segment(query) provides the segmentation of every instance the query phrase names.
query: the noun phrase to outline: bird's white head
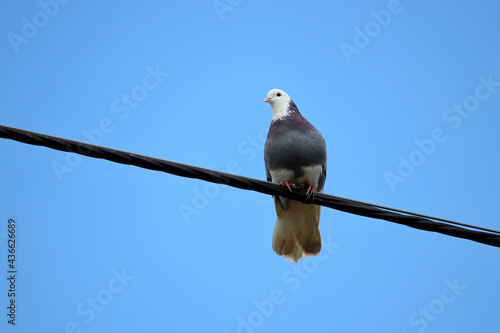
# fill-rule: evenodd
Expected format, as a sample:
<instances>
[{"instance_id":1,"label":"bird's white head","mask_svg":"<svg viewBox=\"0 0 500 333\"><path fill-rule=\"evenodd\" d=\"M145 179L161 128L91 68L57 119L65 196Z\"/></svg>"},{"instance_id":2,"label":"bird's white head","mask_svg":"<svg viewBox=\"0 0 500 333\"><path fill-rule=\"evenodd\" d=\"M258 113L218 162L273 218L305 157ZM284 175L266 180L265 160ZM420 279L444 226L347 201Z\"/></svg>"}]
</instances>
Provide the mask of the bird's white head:
<instances>
[{"instance_id":1,"label":"bird's white head","mask_svg":"<svg viewBox=\"0 0 500 333\"><path fill-rule=\"evenodd\" d=\"M273 116L272 121L276 121L285 117L291 112L289 109L289 103L292 101L289 95L285 92L279 89L273 89L268 92L267 97L263 102L269 102L272 108L273 112Z\"/></svg>"}]
</instances>

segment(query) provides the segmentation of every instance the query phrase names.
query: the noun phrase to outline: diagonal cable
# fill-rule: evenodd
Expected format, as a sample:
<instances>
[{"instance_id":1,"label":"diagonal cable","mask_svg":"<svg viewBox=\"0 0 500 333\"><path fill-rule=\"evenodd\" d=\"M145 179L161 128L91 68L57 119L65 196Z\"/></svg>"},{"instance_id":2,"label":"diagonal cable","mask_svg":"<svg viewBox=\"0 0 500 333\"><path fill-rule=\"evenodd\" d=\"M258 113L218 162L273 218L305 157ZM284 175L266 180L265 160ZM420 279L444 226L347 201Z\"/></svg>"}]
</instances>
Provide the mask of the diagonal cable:
<instances>
[{"instance_id":1,"label":"diagonal cable","mask_svg":"<svg viewBox=\"0 0 500 333\"><path fill-rule=\"evenodd\" d=\"M183 177L195 178L215 183L223 184L242 189L251 190L270 195L277 195L304 202L306 197L304 188L290 192L283 187L277 184L241 176L198 167L108 148L48 135L0 125L0 137L34 145L43 146L57 150L75 153L86 156L104 159L118 163L132 165L152 170L160 171ZM321 193L316 193L312 203L324 206L349 213L372 218L380 219L422 230L436 232L493 246L500 247L500 232L498 231L447 220L424 216L413 213L334 196ZM450 223L466 226L467 228L457 226ZM449 223L443 223L435 220L441 220Z\"/></svg>"}]
</instances>

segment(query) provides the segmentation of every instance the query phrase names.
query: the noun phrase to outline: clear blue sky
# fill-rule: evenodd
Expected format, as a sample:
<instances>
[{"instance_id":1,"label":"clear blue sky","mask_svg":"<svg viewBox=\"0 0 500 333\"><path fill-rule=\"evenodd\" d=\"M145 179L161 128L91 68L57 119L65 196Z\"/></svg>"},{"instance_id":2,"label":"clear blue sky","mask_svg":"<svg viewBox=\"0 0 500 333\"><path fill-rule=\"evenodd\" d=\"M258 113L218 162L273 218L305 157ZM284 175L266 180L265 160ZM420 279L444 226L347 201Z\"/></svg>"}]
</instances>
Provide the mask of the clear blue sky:
<instances>
[{"instance_id":1,"label":"clear blue sky","mask_svg":"<svg viewBox=\"0 0 500 333\"><path fill-rule=\"evenodd\" d=\"M303 115L321 131L329 148L326 193L489 227L500 230L497 211L500 188L500 4L496 1L265 1L125 1L119 2L38 0L0 2L0 123L1 124L265 180L263 145L271 119L271 107L262 102L271 88L281 88L293 98ZM323 208L320 226L324 246L320 256L293 265L272 251L271 241L275 220L274 204L269 196L76 155L1 139L0 250L0 331L5 332L427 332L499 332L500 249L464 240ZM7 219L16 220L16 328L8 324Z\"/></svg>"}]
</instances>

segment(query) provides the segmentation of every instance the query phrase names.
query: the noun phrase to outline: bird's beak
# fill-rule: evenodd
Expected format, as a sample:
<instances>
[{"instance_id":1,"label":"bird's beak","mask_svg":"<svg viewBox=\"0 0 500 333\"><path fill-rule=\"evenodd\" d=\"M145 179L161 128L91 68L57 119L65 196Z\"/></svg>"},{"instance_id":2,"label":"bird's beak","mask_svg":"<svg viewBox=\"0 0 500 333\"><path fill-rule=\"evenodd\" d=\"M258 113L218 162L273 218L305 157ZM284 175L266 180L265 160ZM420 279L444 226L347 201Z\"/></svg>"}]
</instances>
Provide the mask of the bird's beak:
<instances>
[{"instance_id":1,"label":"bird's beak","mask_svg":"<svg viewBox=\"0 0 500 333\"><path fill-rule=\"evenodd\" d=\"M263 101L265 102L269 102L272 100L270 99L272 98L268 97Z\"/></svg>"}]
</instances>

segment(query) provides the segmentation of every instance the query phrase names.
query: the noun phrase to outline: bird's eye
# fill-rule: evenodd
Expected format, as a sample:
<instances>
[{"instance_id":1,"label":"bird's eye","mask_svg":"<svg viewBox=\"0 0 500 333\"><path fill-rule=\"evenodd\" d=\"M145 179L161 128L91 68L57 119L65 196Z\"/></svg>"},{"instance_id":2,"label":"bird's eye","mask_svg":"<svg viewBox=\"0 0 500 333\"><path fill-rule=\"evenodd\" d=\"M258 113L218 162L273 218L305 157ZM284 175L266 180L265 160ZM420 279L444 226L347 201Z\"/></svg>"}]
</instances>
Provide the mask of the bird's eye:
<instances>
[{"instance_id":1,"label":"bird's eye","mask_svg":"<svg viewBox=\"0 0 500 333\"><path fill-rule=\"evenodd\" d=\"M281 93L277 93L277 96L280 97L281 95Z\"/></svg>"}]
</instances>

